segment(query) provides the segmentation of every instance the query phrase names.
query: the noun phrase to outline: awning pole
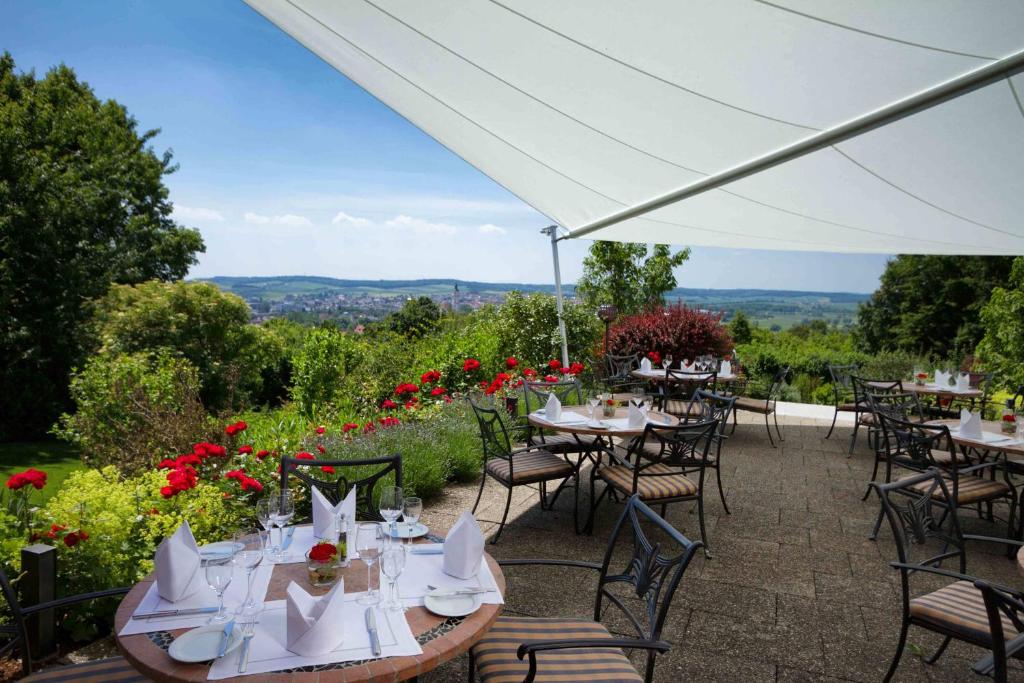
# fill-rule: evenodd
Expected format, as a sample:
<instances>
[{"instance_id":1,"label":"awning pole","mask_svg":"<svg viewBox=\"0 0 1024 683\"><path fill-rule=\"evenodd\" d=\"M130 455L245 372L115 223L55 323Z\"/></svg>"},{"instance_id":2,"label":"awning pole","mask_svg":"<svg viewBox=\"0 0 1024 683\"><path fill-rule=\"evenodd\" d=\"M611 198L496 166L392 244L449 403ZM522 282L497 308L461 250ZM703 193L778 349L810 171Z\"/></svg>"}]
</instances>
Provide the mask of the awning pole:
<instances>
[{"instance_id":1,"label":"awning pole","mask_svg":"<svg viewBox=\"0 0 1024 683\"><path fill-rule=\"evenodd\" d=\"M565 367L569 365L569 361L567 343L567 336L563 313L563 294L561 280L559 260L557 226L553 225L541 230L542 233L549 235L551 242L556 293L556 306L559 331L561 341L562 363Z\"/></svg>"},{"instance_id":2,"label":"awning pole","mask_svg":"<svg viewBox=\"0 0 1024 683\"><path fill-rule=\"evenodd\" d=\"M582 237L595 231L644 214L722 186L860 135L1009 77L1024 70L1024 49L991 63L934 86L769 153L720 172L703 178L683 187L620 210L571 230L559 239L570 239Z\"/></svg>"}]
</instances>

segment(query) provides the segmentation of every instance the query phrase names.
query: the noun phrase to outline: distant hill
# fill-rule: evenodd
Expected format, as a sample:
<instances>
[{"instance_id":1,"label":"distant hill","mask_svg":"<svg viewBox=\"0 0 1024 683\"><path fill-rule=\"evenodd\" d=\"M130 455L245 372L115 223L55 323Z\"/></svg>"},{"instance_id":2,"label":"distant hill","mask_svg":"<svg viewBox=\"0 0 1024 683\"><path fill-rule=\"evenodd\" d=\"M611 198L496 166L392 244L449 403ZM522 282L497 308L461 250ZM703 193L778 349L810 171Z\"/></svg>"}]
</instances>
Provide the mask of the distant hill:
<instances>
[{"instance_id":1,"label":"distant hill","mask_svg":"<svg viewBox=\"0 0 1024 683\"><path fill-rule=\"evenodd\" d=\"M225 290L237 294L250 302L278 303L287 300L297 300L336 295L371 297L381 300L425 295L441 299L449 298L457 284L461 296L476 295L484 302L502 300L509 291L554 293L554 286L516 283L492 283L447 279L391 280L352 280L309 276L232 277L221 276L205 279ZM740 309L760 325L786 328L803 321L819 319L844 327L852 325L856 318L857 306L868 299L868 294L784 290L675 288L667 297L670 302L681 301L693 307L725 312L727 319ZM574 295L574 286L568 285L564 288L567 296Z\"/></svg>"}]
</instances>

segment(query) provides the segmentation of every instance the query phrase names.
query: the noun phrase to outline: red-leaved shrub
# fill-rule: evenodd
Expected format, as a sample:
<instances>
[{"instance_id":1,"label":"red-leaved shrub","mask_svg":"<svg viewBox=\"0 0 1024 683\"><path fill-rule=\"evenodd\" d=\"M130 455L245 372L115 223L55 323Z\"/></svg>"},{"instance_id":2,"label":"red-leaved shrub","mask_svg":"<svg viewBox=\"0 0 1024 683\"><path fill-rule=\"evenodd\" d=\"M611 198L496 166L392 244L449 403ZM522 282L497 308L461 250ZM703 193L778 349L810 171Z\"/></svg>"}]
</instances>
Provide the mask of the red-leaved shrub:
<instances>
[{"instance_id":1,"label":"red-leaved shrub","mask_svg":"<svg viewBox=\"0 0 1024 683\"><path fill-rule=\"evenodd\" d=\"M732 352L733 342L725 326L721 324L722 315L702 312L679 304L661 308L655 308L642 313L624 318L610 330L609 351L616 355L638 354L642 357L654 350L662 355L670 354L676 359L693 359L700 355L711 354L720 357Z\"/></svg>"}]
</instances>

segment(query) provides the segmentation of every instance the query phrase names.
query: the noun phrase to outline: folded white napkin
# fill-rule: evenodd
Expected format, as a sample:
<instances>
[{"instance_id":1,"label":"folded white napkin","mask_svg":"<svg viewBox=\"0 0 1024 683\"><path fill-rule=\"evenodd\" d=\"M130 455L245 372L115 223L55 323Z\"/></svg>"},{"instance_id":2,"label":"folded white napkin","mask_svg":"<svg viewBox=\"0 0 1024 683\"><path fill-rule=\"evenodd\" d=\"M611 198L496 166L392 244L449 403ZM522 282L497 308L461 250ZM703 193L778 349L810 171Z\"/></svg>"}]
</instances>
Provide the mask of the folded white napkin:
<instances>
[{"instance_id":1,"label":"folded white napkin","mask_svg":"<svg viewBox=\"0 0 1024 683\"><path fill-rule=\"evenodd\" d=\"M690 372L694 371L694 367L695 363L684 360L681 365L681 369L684 371Z\"/></svg>"},{"instance_id":2,"label":"folded white napkin","mask_svg":"<svg viewBox=\"0 0 1024 683\"><path fill-rule=\"evenodd\" d=\"M484 537L472 513L467 511L463 513L452 527L446 537L444 544L443 568L445 573L454 577L462 579L467 579L477 575L483 556L484 544Z\"/></svg>"},{"instance_id":3,"label":"folded white napkin","mask_svg":"<svg viewBox=\"0 0 1024 683\"><path fill-rule=\"evenodd\" d=\"M979 440L983 438L981 415L980 413L973 413L965 408L961 410L959 435L966 438Z\"/></svg>"},{"instance_id":4,"label":"folded white napkin","mask_svg":"<svg viewBox=\"0 0 1024 683\"><path fill-rule=\"evenodd\" d=\"M957 391L968 391L970 388L970 375L966 373L962 373L957 376L956 383L956 387Z\"/></svg>"},{"instance_id":5,"label":"folded white napkin","mask_svg":"<svg viewBox=\"0 0 1024 683\"><path fill-rule=\"evenodd\" d=\"M327 538L333 530L336 517L340 513L344 513L347 525L355 520L356 488L353 486L346 497L336 505L332 505L315 485L312 489L312 503L314 535L317 538Z\"/></svg>"},{"instance_id":6,"label":"folded white napkin","mask_svg":"<svg viewBox=\"0 0 1024 683\"><path fill-rule=\"evenodd\" d=\"M293 581L287 587L286 606L286 641L288 650L298 655L311 656L327 653L335 649L341 644L343 637L344 581L340 578L327 594L321 597L313 597Z\"/></svg>"},{"instance_id":7,"label":"folded white napkin","mask_svg":"<svg viewBox=\"0 0 1024 683\"><path fill-rule=\"evenodd\" d=\"M562 407L560 402L554 392L551 392L547 400L545 407L545 418L551 422L557 422L561 416L561 411Z\"/></svg>"},{"instance_id":8,"label":"folded white napkin","mask_svg":"<svg viewBox=\"0 0 1024 683\"><path fill-rule=\"evenodd\" d=\"M194 536L186 520L171 536L163 540L156 550L154 561L158 595L169 602L175 602L188 597L196 592L204 583L200 570L201 558Z\"/></svg>"},{"instance_id":9,"label":"folded white napkin","mask_svg":"<svg viewBox=\"0 0 1024 683\"><path fill-rule=\"evenodd\" d=\"M949 384L950 374L942 371L936 370L935 375L934 383L940 387L947 387Z\"/></svg>"},{"instance_id":10,"label":"folded white napkin","mask_svg":"<svg viewBox=\"0 0 1024 683\"><path fill-rule=\"evenodd\" d=\"M724 375L732 375L731 362L727 360L722 360L719 374Z\"/></svg>"},{"instance_id":11,"label":"folded white napkin","mask_svg":"<svg viewBox=\"0 0 1024 683\"><path fill-rule=\"evenodd\" d=\"M631 400L628 409L628 414L627 423L630 428L636 428L643 427L646 423L646 415L642 408L638 407Z\"/></svg>"},{"instance_id":12,"label":"folded white napkin","mask_svg":"<svg viewBox=\"0 0 1024 683\"><path fill-rule=\"evenodd\" d=\"M652 371L652 364L649 358L646 357L641 360L640 365L640 371L647 373Z\"/></svg>"}]
</instances>

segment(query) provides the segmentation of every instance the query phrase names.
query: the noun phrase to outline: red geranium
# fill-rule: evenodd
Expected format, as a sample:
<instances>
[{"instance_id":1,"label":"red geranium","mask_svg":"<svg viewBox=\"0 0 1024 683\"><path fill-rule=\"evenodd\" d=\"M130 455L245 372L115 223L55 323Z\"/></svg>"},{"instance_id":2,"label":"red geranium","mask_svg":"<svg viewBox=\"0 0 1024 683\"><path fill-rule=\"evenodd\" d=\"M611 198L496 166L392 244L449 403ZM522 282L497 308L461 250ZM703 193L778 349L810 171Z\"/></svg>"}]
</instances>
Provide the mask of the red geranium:
<instances>
[{"instance_id":1,"label":"red geranium","mask_svg":"<svg viewBox=\"0 0 1024 683\"><path fill-rule=\"evenodd\" d=\"M66 546L70 548L76 546L80 541L84 541L89 538L88 534L81 530L69 532L65 535L63 540Z\"/></svg>"},{"instance_id":2,"label":"red geranium","mask_svg":"<svg viewBox=\"0 0 1024 683\"><path fill-rule=\"evenodd\" d=\"M647 354L647 358L653 363L656 364L660 364L662 360L661 354L657 351L651 351Z\"/></svg>"},{"instance_id":3,"label":"red geranium","mask_svg":"<svg viewBox=\"0 0 1024 683\"><path fill-rule=\"evenodd\" d=\"M559 381L559 377L552 375L547 375L544 379L545 382L553 383Z\"/></svg>"},{"instance_id":4,"label":"red geranium","mask_svg":"<svg viewBox=\"0 0 1024 683\"><path fill-rule=\"evenodd\" d=\"M480 366L480 361L474 358L468 358L464 360L463 368L464 372L471 372L477 370Z\"/></svg>"},{"instance_id":5,"label":"red geranium","mask_svg":"<svg viewBox=\"0 0 1024 683\"><path fill-rule=\"evenodd\" d=\"M524 377L531 379L535 378L537 375L537 371L532 368L526 368L523 372Z\"/></svg>"},{"instance_id":6,"label":"red geranium","mask_svg":"<svg viewBox=\"0 0 1024 683\"><path fill-rule=\"evenodd\" d=\"M320 435L324 434L326 430L324 426L321 425L316 428L316 433Z\"/></svg>"},{"instance_id":7,"label":"red geranium","mask_svg":"<svg viewBox=\"0 0 1024 683\"><path fill-rule=\"evenodd\" d=\"M514 357L508 357L505 362L507 369L515 369L518 365L518 360Z\"/></svg>"},{"instance_id":8,"label":"red geranium","mask_svg":"<svg viewBox=\"0 0 1024 683\"><path fill-rule=\"evenodd\" d=\"M441 377L441 372L434 370L429 370L421 375L421 384L431 384L435 383L439 381Z\"/></svg>"},{"instance_id":9,"label":"red geranium","mask_svg":"<svg viewBox=\"0 0 1024 683\"><path fill-rule=\"evenodd\" d=\"M350 431L359 429L359 424L350 422L344 424L342 428L343 434L348 434Z\"/></svg>"},{"instance_id":10,"label":"red geranium","mask_svg":"<svg viewBox=\"0 0 1024 683\"><path fill-rule=\"evenodd\" d=\"M260 450L255 454L257 459L261 461L270 455L270 452L267 450Z\"/></svg>"},{"instance_id":11,"label":"red geranium","mask_svg":"<svg viewBox=\"0 0 1024 683\"><path fill-rule=\"evenodd\" d=\"M574 362L570 364L569 370L570 374L577 375L584 371L585 367L582 363L578 362Z\"/></svg>"},{"instance_id":12,"label":"red geranium","mask_svg":"<svg viewBox=\"0 0 1024 683\"><path fill-rule=\"evenodd\" d=\"M552 370L557 370L562 367L562 362L557 359L553 359L548 362L548 367Z\"/></svg>"},{"instance_id":13,"label":"red geranium","mask_svg":"<svg viewBox=\"0 0 1024 683\"><path fill-rule=\"evenodd\" d=\"M430 395L435 397L444 395L446 393L446 389L441 386L437 386L430 391Z\"/></svg>"},{"instance_id":14,"label":"red geranium","mask_svg":"<svg viewBox=\"0 0 1024 683\"><path fill-rule=\"evenodd\" d=\"M400 424L400 420L392 416L385 416L379 420L380 423L384 428L394 426ZM372 422L367 425L372 427Z\"/></svg>"},{"instance_id":15,"label":"red geranium","mask_svg":"<svg viewBox=\"0 0 1024 683\"><path fill-rule=\"evenodd\" d=\"M411 394L415 394L419 392L419 388L417 385L410 383L402 383L397 385L394 391L394 395L401 397Z\"/></svg>"},{"instance_id":16,"label":"red geranium","mask_svg":"<svg viewBox=\"0 0 1024 683\"><path fill-rule=\"evenodd\" d=\"M326 451L325 447L321 444L317 444L316 447L317 451L321 454L325 454L327 452Z\"/></svg>"},{"instance_id":17,"label":"red geranium","mask_svg":"<svg viewBox=\"0 0 1024 683\"><path fill-rule=\"evenodd\" d=\"M380 406L385 410L396 409L398 406L393 400L389 399L385 399Z\"/></svg>"},{"instance_id":18,"label":"red geranium","mask_svg":"<svg viewBox=\"0 0 1024 683\"><path fill-rule=\"evenodd\" d=\"M337 547L331 543L318 543L311 548L309 552L309 558L314 561L319 562L329 562L337 553Z\"/></svg>"},{"instance_id":19,"label":"red geranium","mask_svg":"<svg viewBox=\"0 0 1024 683\"><path fill-rule=\"evenodd\" d=\"M244 445L238 448L238 454L244 454L248 455L253 453L253 447L250 445Z\"/></svg>"},{"instance_id":20,"label":"red geranium","mask_svg":"<svg viewBox=\"0 0 1024 683\"><path fill-rule=\"evenodd\" d=\"M36 489L42 489L46 484L48 475L44 472L33 468L29 468L23 472L17 473L9 478L6 483L7 488L14 490L20 489L27 485L31 485Z\"/></svg>"},{"instance_id":21,"label":"red geranium","mask_svg":"<svg viewBox=\"0 0 1024 683\"><path fill-rule=\"evenodd\" d=\"M327 474L335 474L335 470L334 466L326 465L321 467L322 472L323 472Z\"/></svg>"},{"instance_id":22,"label":"red geranium","mask_svg":"<svg viewBox=\"0 0 1024 683\"><path fill-rule=\"evenodd\" d=\"M248 425L243 421L239 421L235 423L230 425L225 428L225 432L230 436L234 436L246 430Z\"/></svg>"}]
</instances>

